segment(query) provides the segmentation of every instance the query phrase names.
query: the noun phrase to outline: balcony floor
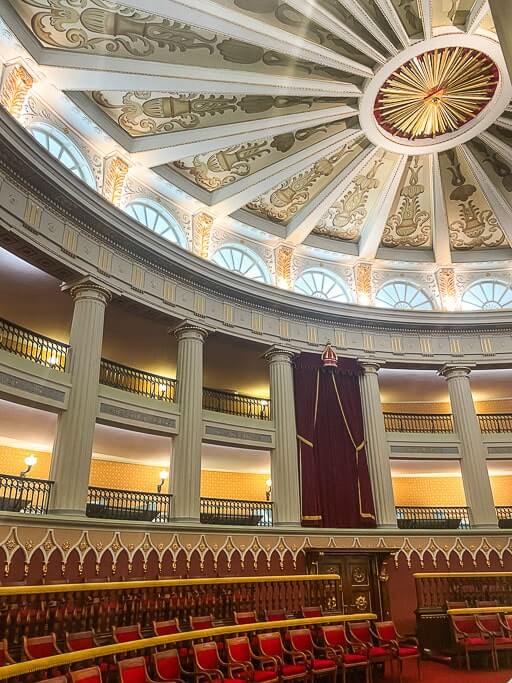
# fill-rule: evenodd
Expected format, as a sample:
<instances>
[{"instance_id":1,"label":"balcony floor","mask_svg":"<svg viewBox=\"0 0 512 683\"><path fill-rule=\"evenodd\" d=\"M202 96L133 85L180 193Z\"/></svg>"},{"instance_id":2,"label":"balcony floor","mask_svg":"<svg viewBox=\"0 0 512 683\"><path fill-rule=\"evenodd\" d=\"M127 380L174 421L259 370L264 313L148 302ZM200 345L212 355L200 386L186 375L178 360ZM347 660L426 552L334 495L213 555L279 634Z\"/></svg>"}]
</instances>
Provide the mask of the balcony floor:
<instances>
[{"instance_id":1,"label":"balcony floor","mask_svg":"<svg viewBox=\"0 0 512 683\"><path fill-rule=\"evenodd\" d=\"M431 661L424 661L422 664L422 676L421 683L464 683L468 682L479 683L508 683L512 678L512 668L501 668L498 672L482 669L474 670L470 671L455 669L445 664ZM402 679L402 683L418 683L416 663L411 661L404 664L404 670ZM389 668L387 669L386 676L377 680L383 683L388 683L397 682L398 678L395 665L395 678L391 676Z\"/></svg>"}]
</instances>

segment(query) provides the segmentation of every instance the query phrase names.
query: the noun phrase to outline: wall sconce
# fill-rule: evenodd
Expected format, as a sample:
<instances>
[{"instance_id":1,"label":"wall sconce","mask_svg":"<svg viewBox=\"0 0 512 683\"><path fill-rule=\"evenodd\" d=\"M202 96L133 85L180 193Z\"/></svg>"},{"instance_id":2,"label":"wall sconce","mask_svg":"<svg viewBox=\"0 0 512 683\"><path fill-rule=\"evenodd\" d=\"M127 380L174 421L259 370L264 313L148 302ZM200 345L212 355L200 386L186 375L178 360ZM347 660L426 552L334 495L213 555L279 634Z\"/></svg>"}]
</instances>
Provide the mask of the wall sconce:
<instances>
[{"instance_id":1,"label":"wall sconce","mask_svg":"<svg viewBox=\"0 0 512 683\"><path fill-rule=\"evenodd\" d=\"M272 488L272 478L271 480L270 478L266 480L266 484L267 488L266 493L266 500L269 501L271 500Z\"/></svg>"},{"instance_id":2,"label":"wall sconce","mask_svg":"<svg viewBox=\"0 0 512 683\"><path fill-rule=\"evenodd\" d=\"M260 418L263 419L266 415L268 403L268 400L264 399L259 400L260 406Z\"/></svg>"},{"instance_id":3,"label":"wall sconce","mask_svg":"<svg viewBox=\"0 0 512 683\"><path fill-rule=\"evenodd\" d=\"M168 479L169 475L168 471L164 470L161 470L159 474L160 478L160 482L157 487L157 492L160 493L165 482Z\"/></svg>"},{"instance_id":4,"label":"wall sconce","mask_svg":"<svg viewBox=\"0 0 512 683\"><path fill-rule=\"evenodd\" d=\"M24 462L26 466L26 469L21 472L20 471L19 477L24 478L29 473L32 468L32 467L36 465L38 460L36 456L32 454L31 454L26 457L25 456Z\"/></svg>"}]
</instances>

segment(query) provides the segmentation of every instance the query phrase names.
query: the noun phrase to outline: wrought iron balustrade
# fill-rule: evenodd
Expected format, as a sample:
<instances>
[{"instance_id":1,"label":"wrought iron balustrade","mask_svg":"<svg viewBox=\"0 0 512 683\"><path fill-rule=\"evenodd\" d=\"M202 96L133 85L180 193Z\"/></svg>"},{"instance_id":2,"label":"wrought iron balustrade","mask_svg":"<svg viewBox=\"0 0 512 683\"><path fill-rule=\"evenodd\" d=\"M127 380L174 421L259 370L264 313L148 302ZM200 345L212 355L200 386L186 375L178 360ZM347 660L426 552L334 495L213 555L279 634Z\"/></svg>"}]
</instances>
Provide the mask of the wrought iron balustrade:
<instances>
[{"instance_id":1,"label":"wrought iron balustrade","mask_svg":"<svg viewBox=\"0 0 512 683\"><path fill-rule=\"evenodd\" d=\"M498 524L500 528L512 529L512 505L508 506L496 506L496 512L498 520Z\"/></svg>"},{"instance_id":2,"label":"wrought iron balustrade","mask_svg":"<svg viewBox=\"0 0 512 683\"><path fill-rule=\"evenodd\" d=\"M171 516L171 494L166 494L104 488L98 487L89 487L86 509L86 516L96 518L117 520L140 521L159 523L168 523Z\"/></svg>"},{"instance_id":3,"label":"wrought iron balustrade","mask_svg":"<svg viewBox=\"0 0 512 683\"><path fill-rule=\"evenodd\" d=\"M389 432L433 433L451 433L454 431L453 422L452 414L425 414L403 413L384 413L385 430Z\"/></svg>"},{"instance_id":4,"label":"wrought iron balustrade","mask_svg":"<svg viewBox=\"0 0 512 683\"><path fill-rule=\"evenodd\" d=\"M203 409L207 410L263 420L271 420L271 403L269 399L262 399L232 392L218 390L207 388L203 388Z\"/></svg>"},{"instance_id":5,"label":"wrought iron balustrade","mask_svg":"<svg viewBox=\"0 0 512 683\"><path fill-rule=\"evenodd\" d=\"M200 505L200 521L205 524L211 524L245 526L262 526L269 527L273 525L273 503L266 501L256 501L236 500L202 497Z\"/></svg>"},{"instance_id":6,"label":"wrought iron balustrade","mask_svg":"<svg viewBox=\"0 0 512 683\"><path fill-rule=\"evenodd\" d=\"M116 363L102 358L100 372L100 383L104 385L113 387L137 394L164 401L170 402L174 401L176 385L176 380L169 378L149 373Z\"/></svg>"},{"instance_id":7,"label":"wrought iron balustrade","mask_svg":"<svg viewBox=\"0 0 512 683\"><path fill-rule=\"evenodd\" d=\"M455 507L437 506L433 507L413 506L397 506L396 509L398 529L465 529L470 528L470 521L467 507Z\"/></svg>"},{"instance_id":8,"label":"wrought iron balustrade","mask_svg":"<svg viewBox=\"0 0 512 683\"><path fill-rule=\"evenodd\" d=\"M0 348L16 355L29 359L38 364L61 371L65 371L66 360L69 346L65 344L38 334L22 327L11 323L3 319L0 319Z\"/></svg>"},{"instance_id":9,"label":"wrought iron balustrade","mask_svg":"<svg viewBox=\"0 0 512 683\"><path fill-rule=\"evenodd\" d=\"M53 481L2 474L0 474L0 511L5 512L16 512L28 514L47 514L48 510L50 494Z\"/></svg>"},{"instance_id":10,"label":"wrought iron balustrade","mask_svg":"<svg viewBox=\"0 0 512 683\"><path fill-rule=\"evenodd\" d=\"M512 432L512 414L479 414L478 416L481 432L486 433L508 433Z\"/></svg>"}]
</instances>

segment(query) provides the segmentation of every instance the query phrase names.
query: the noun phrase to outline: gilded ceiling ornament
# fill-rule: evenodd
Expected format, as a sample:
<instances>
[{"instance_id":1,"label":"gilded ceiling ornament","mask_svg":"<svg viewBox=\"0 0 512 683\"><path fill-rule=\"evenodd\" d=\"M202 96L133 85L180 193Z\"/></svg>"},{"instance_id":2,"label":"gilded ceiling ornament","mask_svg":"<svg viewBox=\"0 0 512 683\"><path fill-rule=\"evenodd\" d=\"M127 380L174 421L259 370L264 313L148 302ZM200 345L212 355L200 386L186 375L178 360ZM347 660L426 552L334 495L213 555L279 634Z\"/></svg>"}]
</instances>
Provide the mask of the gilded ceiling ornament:
<instances>
[{"instance_id":1,"label":"gilded ceiling ornament","mask_svg":"<svg viewBox=\"0 0 512 683\"><path fill-rule=\"evenodd\" d=\"M136 57L147 57L152 55L157 48L165 48L171 53L177 51L183 52L190 49L206 49L209 54L213 53L217 37L208 37L194 30L188 25L170 20L151 13L145 12L102 0L75 0L74 7L70 7L69 0L51 0L50 7L33 15L31 23L32 28L42 42L57 48L95 50L100 47L108 54L114 54L123 50ZM25 0L28 5L41 8L40 0ZM65 35L56 36L55 32Z\"/></svg>"},{"instance_id":2,"label":"gilded ceiling ornament","mask_svg":"<svg viewBox=\"0 0 512 683\"><path fill-rule=\"evenodd\" d=\"M286 220L300 209L310 198L310 192L314 184L322 177L329 177L333 172L337 163L345 156L354 150L357 144L353 142L343 146L335 153L316 162L312 167L281 183L277 189L273 190L267 200L266 195L247 204L247 208L265 213L269 217L275 220Z\"/></svg>"},{"instance_id":3,"label":"gilded ceiling ornament","mask_svg":"<svg viewBox=\"0 0 512 683\"><path fill-rule=\"evenodd\" d=\"M205 259L209 256L211 236L213 221L213 217L204 212L202 212L193 216L193 247L195 253Z\"/></svg>"},{"instance_id":4,"label":"gilded ceiling ornament","mask_svg":"<svg viewBox=\"0 0 512 683\"><path fill-rule=\"evenodd\" d=\"M390 247L420 247L428 243L430 239L431 228L430 221L431 217L429 212L420 207L420 197L425 191L425 186L419 183L419 175L423 168L423 164L420 165L420 158L416 156L410 163L408 171L408 182L402 188L400 192L400 202L397 212L389 216L382 237L382 245Z\"/></svg>"},{"instance_id":5,"label":"gilded ceiling ornament","mask_svg":"<svg viewBox=\"0 0 512 683\"><path fill-rule=\"evenodd\" d=\"M374 104L374 114L380 126L393 135L410 140L435 137L455 131L476 117L492 99L499 81L499 72L493 61L485 54L476 50L459 47L451 47L430 51L413 58L398 68L381 87Z\"/></svg>"},{"instance_id":6,"label":"gilded ceiling ornament","mask_svg":"<svg viewBox=\"0 0 512 683\"><path fill-rule=\"evenodd\" d=\"M294 251L293 247L287 244L279 244L274 251L276 274L276 281L279 286L285 286L291 289L292 277L292 263Z\"/></svg>"},{"instance_id":7,"label":"gilded ceiling ornament","mask_svg":"<svg viewBox=\"0 0 512 683\"><path fill-rule=\"evenodd\" d=\"M500 179L504 189L508 192L512 192L512 171L511 167L501 156L489 149L487 145L483 143L477 138L474 138L469 144L469 146L476 149L480 155L482 166L486 164L491 167L494 172Z\"/></svg>"},{"instance_id":8,"label":"gilded ceiling ornament","mask_svg":"<svg viewBox=\"0 0 512 683\"><path fill-rule=\"evenodd\" d=\"M124 182L129 169L128 165L123 159L114 156L106 160L105 165L105 172L103 186L103 195L111 202L119 207L123 192Z\"/></svg>"},{"instance_id":9,"label":"gilded ceiling ornament","mask_svg":"<svg viewBox=\"0 0 512 683\"><path fill-rule=\"evenodd\" d=\"M444 308L451 311L454 307L457 299L457 294L455 278L455 272L453 268L442 268L437 271L437 282L439 291Z\"/></svg>"},{"instance_id":10,"label":"gilded ceiling ornament","mask_svg":"<svg viewBox=\"0 0 512 683\"><path fill-rule=\"evenodd\" d=\"M452 149L444 153L445 157L449 163L447 168L451 177L451 184L454 188L449 195L450 200L457 203L459 217L449 224L450 237L452 246L457 249L470 249L482 247L496 247L505 243L505 237L492 210L488 208L483 208L477 205L477 190L476 186L468 182L465 176L456 152Z\"/></svg>"},{"instance_id":11,"label":"gilded ceiling ornament","mask_svg":"<svg viewBox=\"0 0 512 683\"><path fill-rule=\"evenodd\" d=\"M354 602L355 606L357 610L358 611L362 612L366 610L368 606L368 602L367 598L363 595L358 595L360 596L357 596Z\"/></svg>"},{"instance_id":12,"label":"gilded ceiling ornament","mask_svg":"<svg viewBox=\"0 0 512 683\"><path fill-rule=\"evenodd\" d=\"M22 109L29 91L33 84L33 78L21 64L6 67L0 91L0 102L14 118L18 118L22 111Z\"/></svg>"},{"instance_id":13,"label":"gilded ceiling ornament","mask_svg":"<svg viewBox=\"0 0 512 683\"><path fill-rule=\"evenodd\" d=\"M372 300L373 295L372 278L372 263L359 262L354 266L355 285L358 301L361 305L368 305Z\"/></svg>"},{"instance_id":14,"label":"gilded ceiling ornament","mask_svg":"<svg viewBox=\"0 0 512 683\"><path fill-rule=\"evenodd\" d=\"M198 184L208 189L214 189L232 183L238 178L248 175L251 171L250 162L265 154L270 154L266 139L250 143L232 146L226 149L214 153L208 156L205 161L201 155L197 155L193 158L191 167L186 161L175 161L175 167L188 171L194 178ZM212 174L227 174L221 179L211 175Z\"/></svg>"},{"instance_id":15,"label":"gilded ceiling ornament","mask_svg":"<svg viewBox=\"0 0 512 683\"><path fill-rule=\"evenodd\" d=\"M375 159L367 173L357 175L352 183L352 187L340 199L336 201L326 214L319 222L314 230L315 233L348 240L357 238L367 216L367 206L370 190L378 188L381 182L376 178L377 170L383 164L383 154Z\"/></svg>"}]
</instances>

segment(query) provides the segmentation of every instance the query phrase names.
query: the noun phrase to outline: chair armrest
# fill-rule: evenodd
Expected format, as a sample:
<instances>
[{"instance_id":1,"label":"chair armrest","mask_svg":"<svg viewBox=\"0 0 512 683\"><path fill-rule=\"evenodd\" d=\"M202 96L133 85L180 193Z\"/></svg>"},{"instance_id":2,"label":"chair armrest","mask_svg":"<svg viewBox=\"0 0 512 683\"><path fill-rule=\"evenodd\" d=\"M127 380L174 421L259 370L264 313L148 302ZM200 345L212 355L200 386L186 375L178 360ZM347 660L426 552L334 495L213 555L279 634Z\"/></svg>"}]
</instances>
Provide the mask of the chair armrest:
<instances>
[{"instance_id":1,"label":"chair armrest","mask_svg":"<svg viewBox=\"0 0 512 683\"><path fill-rule=\"evenodd\" d=\"M273 664L277 667L279 666L279 662L277 661L276 657L265 655L254 655L253 653L253 659L262 664L268 663L272 663Z\"/></svg>"},{"instance_id":2,"label":"chair armrest","mask_svg":"<svg viewBox=\"0 0 512 683\"><path fill-rule=\"evenodd\" d=\"M498 618L501 626L510 636L512 633L512 628L508 626L507 622L502 618L501 614L498 614Z\"/></svg>"},{"instance_id":3,"label":"chair armrest","mask_svg":"<svg viewBox=\"0 0 512 683\"><path fill-rule=\"evenodd\" d=\"M197 681L201 676L206 677L211 681L215 680L217 678L223 681L224 679L224 674L218 669L207 669L200 668L194 673Z\"/></svg>"},{"instance_id":4,"label":"chair armrest","mask_svg":"<svg viewBox=\"0 0 512 683\"><path fill-rule=\"evenodd\" d=\"M301 660L306 666L312 658L310 653L303 652L296 650L291 650L286 653L291 657L294 664L297 660Z\"/></svg>"},{"instance_id":5,"label":"chair armrest","mask_svg":"<svg viewBox=\"0 0 512 683\"><path fill-rule=\"evenodd\" d=\"M245 679L250 681L253 677L254 668L251 663L239 662L232 662L228 664L228 674L230 678L233 678L233 672L243 672Z\"/></svg>"}]
</instances>

